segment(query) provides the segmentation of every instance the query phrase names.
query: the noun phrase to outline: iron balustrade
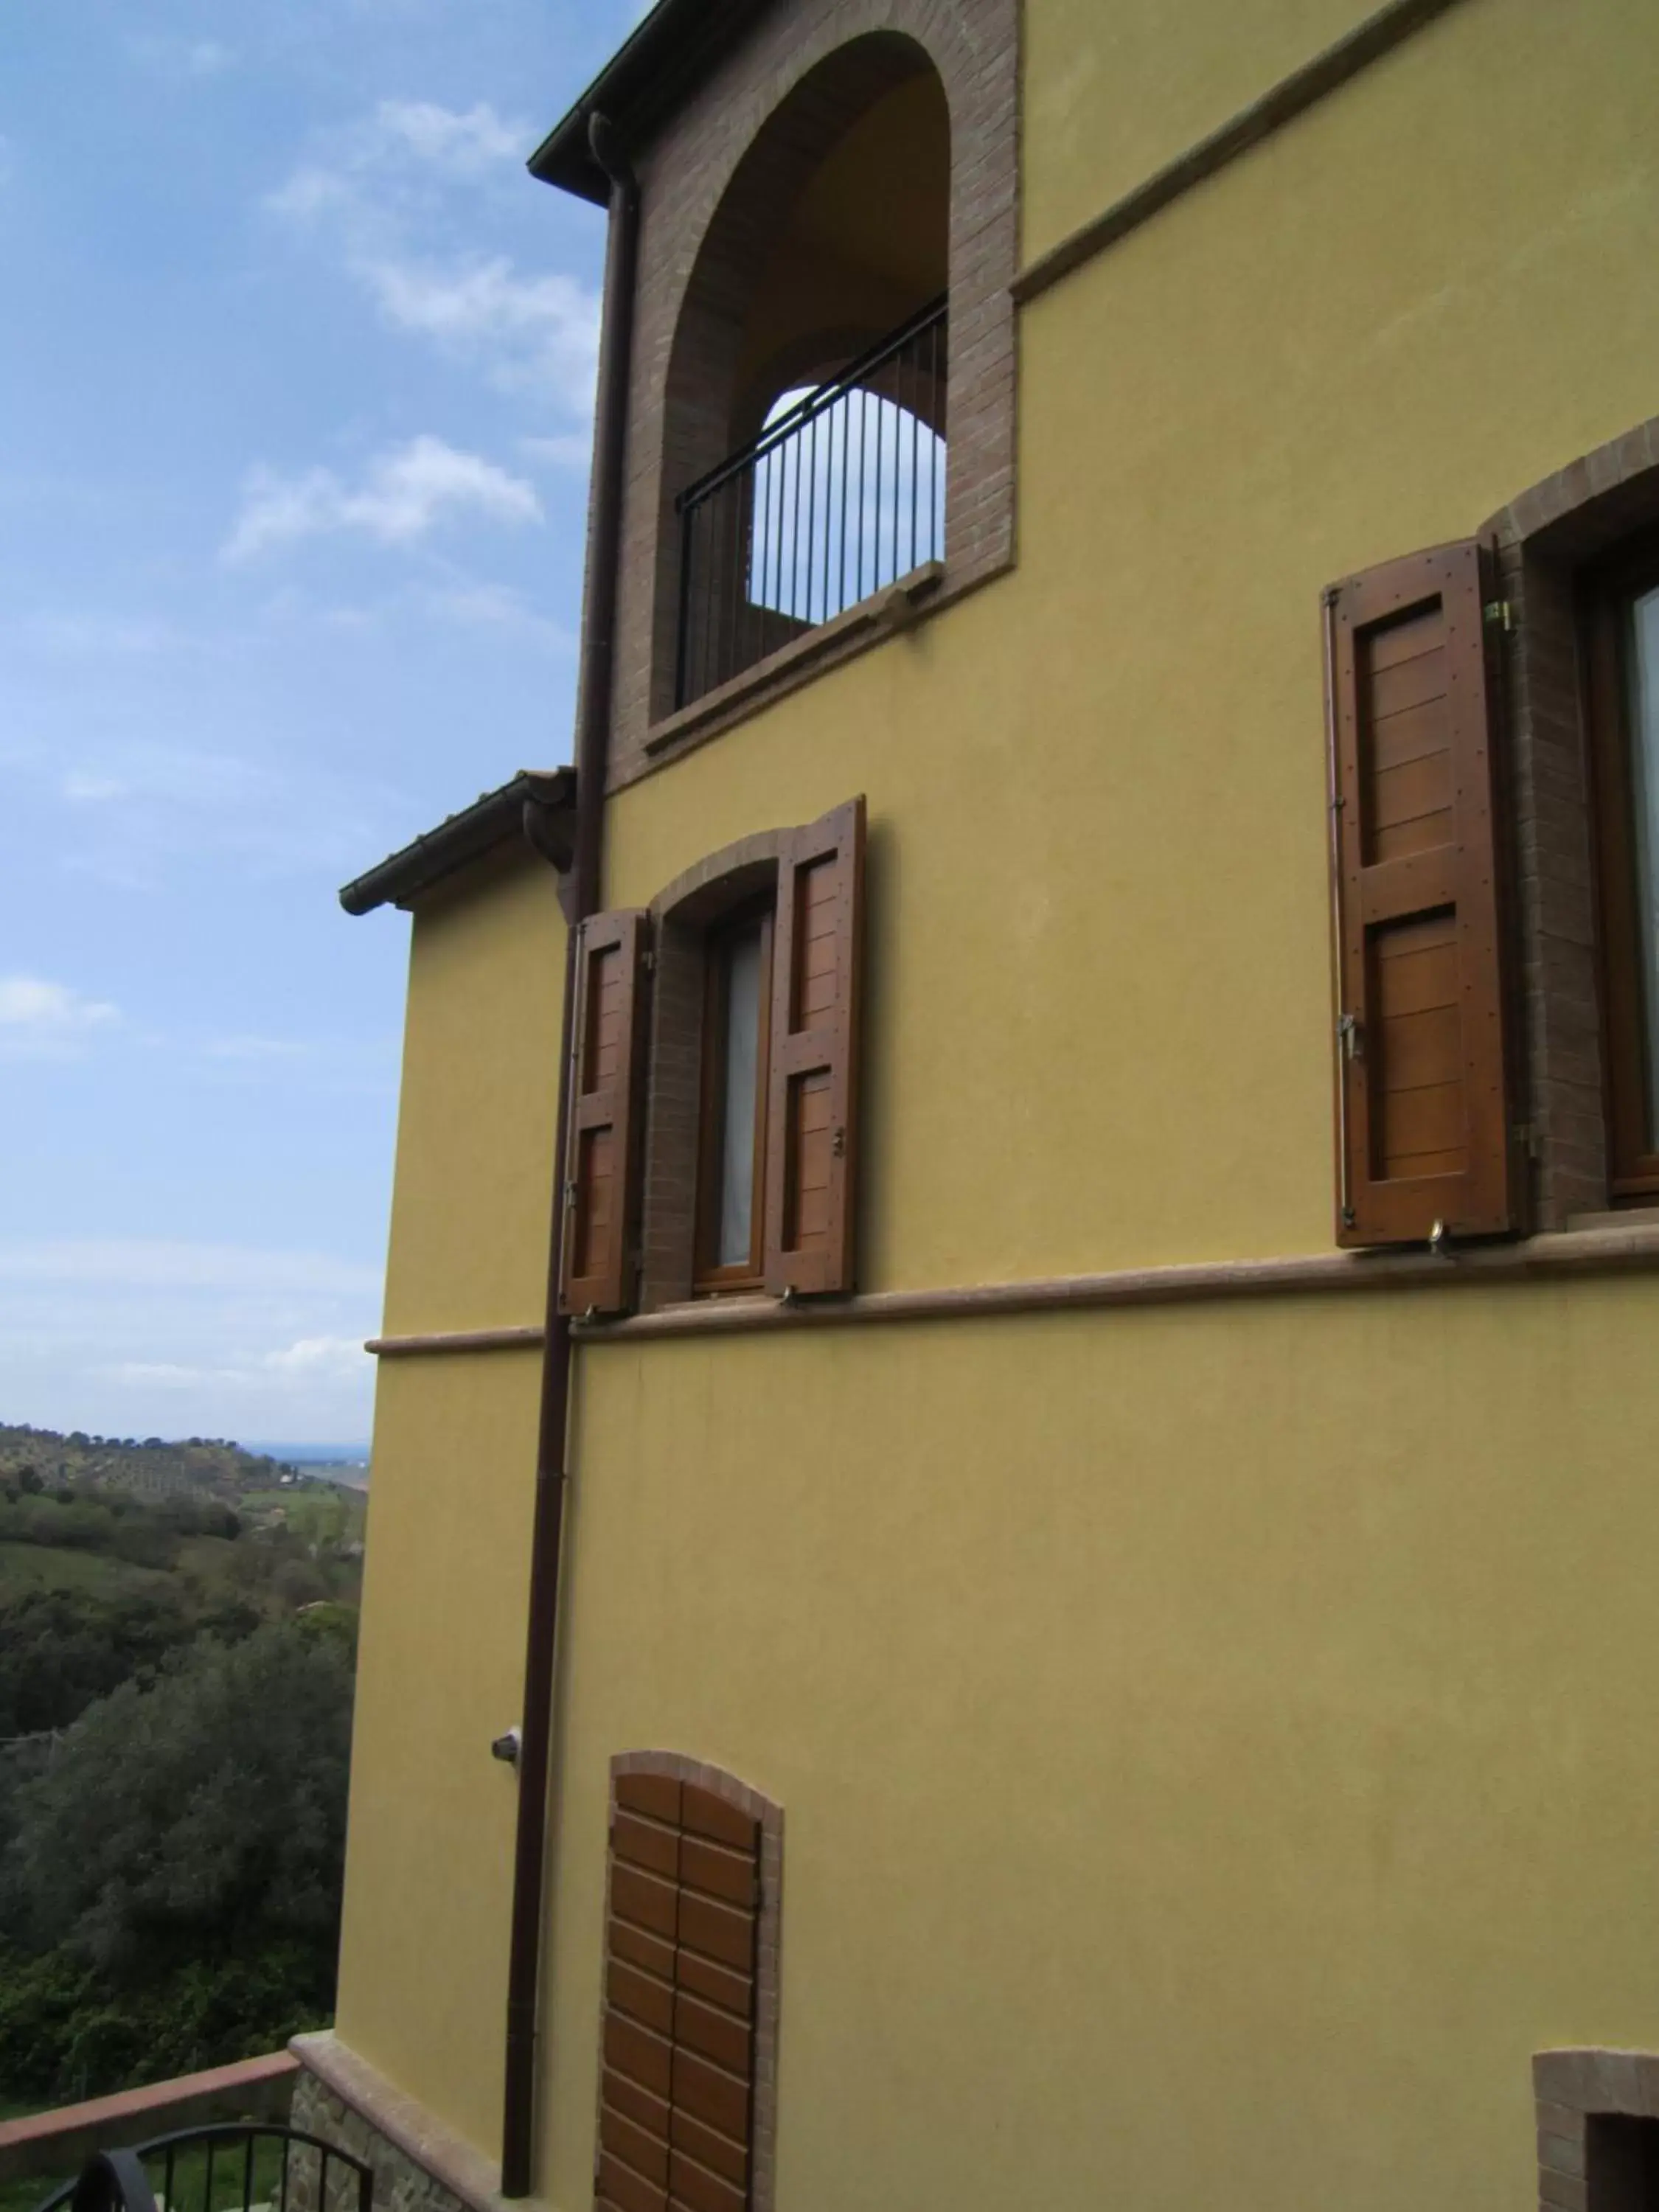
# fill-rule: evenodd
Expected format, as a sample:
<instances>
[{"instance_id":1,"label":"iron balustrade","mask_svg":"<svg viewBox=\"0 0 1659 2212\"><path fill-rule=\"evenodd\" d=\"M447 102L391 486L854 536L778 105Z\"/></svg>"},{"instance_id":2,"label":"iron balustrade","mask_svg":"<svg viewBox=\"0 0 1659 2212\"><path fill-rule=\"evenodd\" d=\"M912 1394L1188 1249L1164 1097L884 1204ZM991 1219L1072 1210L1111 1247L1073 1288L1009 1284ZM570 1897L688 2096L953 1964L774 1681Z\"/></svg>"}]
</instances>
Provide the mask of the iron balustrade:
<instances>
[{"instance_id":1,"label":"iron balustrade","mask_svg":"<svg viewBox=\"0 0 1659 2212\"><path fill-rule=\"evenodd\" d=\"M313 2134L276 2124L228 2122L176 2131L134 2146L98 2152L87 2160L79 2176L45 2198L35 2212L372 2212L374 2175L368 2162Z\"/></svg>"},{"instance_id":2,"label":"iron balustrade","mask_svg":"<svg viewBox=\"0 0 1659 2212\"><path fill-rule=\"evenodd\" d=\"M675 704L688 705L789 642L943 553L945 489L946 301L941 297L768 424L758 437L683 491L675 501L682 532Z\"/></svg>"}]
</instances>

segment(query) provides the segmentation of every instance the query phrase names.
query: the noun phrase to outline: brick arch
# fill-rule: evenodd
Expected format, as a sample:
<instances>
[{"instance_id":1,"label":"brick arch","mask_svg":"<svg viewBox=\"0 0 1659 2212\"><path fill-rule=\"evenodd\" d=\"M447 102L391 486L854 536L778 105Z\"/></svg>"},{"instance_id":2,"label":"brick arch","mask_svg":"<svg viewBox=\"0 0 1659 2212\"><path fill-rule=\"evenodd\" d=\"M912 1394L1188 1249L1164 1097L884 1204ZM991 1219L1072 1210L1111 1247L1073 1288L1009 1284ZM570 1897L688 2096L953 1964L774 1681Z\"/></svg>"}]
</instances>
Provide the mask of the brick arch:
<instances>
[{"instance_id":1,"label":"brick arch","mask_svg":"<svg viewBox=\"0 0 1659 2212\"><path fill-rule=\"evenodd\" d=\"M1017 267L1017 0L812 0L764 16L639 157L644 217L631 397L631 428L612 745L613 781L628 782L646 766L645 733L672 706L678 556L673 495L731 449L735 421L764 400L735 390L737 329L793 191L876 97L927 69L937 76L949 114L951 148L949 240L951 468L946 521L946 587L978 581L1009 562L1013 547L1014 323L1008 288Z\"/></svg>"},{"instance_id":2,"label":"brick arch","mask_svg":"<svg viewBox=\"0 0 1659 2212\"><path fill-rule=\"evenodd\" d=\"M670 458L668 495L721 461L737 435L738 371L748 312L775 252L789 228L797 192L859 118L884 95L931 67L915 40L894 32L872 32L841 46L811 68L769 113L730 175L704 230L679 303L664 393L665 446ZM790 356L804 343L808 358L821 358L830 333L823 329L805 331ZM762 372L787 374L781 356Z\"/></svg>"}]
</instances>

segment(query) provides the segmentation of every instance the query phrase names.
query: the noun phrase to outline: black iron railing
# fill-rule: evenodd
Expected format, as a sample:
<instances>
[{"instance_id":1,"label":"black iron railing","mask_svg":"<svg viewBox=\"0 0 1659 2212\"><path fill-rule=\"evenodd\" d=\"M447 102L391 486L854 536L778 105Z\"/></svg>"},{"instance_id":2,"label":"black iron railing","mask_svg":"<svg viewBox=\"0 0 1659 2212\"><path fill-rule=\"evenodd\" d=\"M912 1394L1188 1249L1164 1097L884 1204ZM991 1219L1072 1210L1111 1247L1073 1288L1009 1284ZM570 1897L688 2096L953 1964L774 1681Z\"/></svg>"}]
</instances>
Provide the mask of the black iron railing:
<instances>
[{"instance_id":1,"label":"black iron railing","mask_svg":"<svg viewBox=\"0 0 1659 2212\"><path fill-rule=\"evenodd\" d=\"M44 2199L36 2212L372 2212L373 2172L367 2162L313 2135L277 2124L229 2123L177 2131L130 2148L100 2151L88 2160L78 2177Z\"/></svg>"},{"instance_id":2,"label":"black iron railing","mask_svg":"<svg viewBox=\"0 0 1659 2212\"><path fill-rule=\"evenodd\" d=\"M682 532L676 702L684 706L732 678L783 645L943 553L945 479L946 305L940 298L769 422L758 438L688 488L676 501Z\"/></svg>"}]
</instances>

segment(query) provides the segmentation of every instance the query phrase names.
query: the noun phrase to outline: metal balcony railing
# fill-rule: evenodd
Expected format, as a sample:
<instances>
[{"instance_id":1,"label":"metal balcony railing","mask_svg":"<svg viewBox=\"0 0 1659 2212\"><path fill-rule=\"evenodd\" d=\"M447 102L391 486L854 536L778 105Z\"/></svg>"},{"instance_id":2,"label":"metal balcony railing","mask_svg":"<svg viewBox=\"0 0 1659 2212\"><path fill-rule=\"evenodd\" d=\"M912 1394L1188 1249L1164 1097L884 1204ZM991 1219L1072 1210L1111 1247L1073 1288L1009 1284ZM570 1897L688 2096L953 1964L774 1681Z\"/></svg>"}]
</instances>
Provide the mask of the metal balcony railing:
<instances>
[{"instance_id":1,"label":"metal balcony railing","mask_svg":"<svg viewBox=\"0 0 1659 2212\"><path fill-rule=\"evenodd\" d=\"M688 488L675 501L682 533L675 703L687 705L797 637L943 553L945 487L946 303L941 297L768 424L758 438Z\"/></svg>"},{"instance_id":2,"label":"metal balcony railing","mask_svg":"<svg viewBox=\"0 0 1659 2212\"><path fill-rule=\"evenodd\" d=\"M35 2212L372 2212L374 2175L367 2161L307 2131L268 2123L228 2123L179 2130L131 2147L100 2150L87 2160L79 2176L42 2199Z\"/></svg>"}]
</instances>

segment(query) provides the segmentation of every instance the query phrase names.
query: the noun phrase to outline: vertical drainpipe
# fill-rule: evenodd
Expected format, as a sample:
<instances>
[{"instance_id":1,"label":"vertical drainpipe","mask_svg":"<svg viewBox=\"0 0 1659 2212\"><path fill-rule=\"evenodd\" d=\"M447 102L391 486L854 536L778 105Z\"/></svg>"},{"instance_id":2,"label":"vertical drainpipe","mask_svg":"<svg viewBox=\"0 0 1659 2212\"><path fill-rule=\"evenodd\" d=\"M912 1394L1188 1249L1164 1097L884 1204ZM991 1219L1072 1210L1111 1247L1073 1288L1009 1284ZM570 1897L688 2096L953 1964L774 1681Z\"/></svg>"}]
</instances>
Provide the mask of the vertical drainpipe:
<instances>
[{"instance_id":1,"label":"vertical drainpipe","mask_svg":"<svg viewBox=\"0 0 1659 2212\"><path fill-rule=\"evenodd\" d=\"M639 222L639 186L610 125L596 112L589 117L589 149L611 185L586 574L576 712L576 816L568 910L555 1161L555 1186L531 1556L507 2008L501 2194L510 2198L530 2195L534 2171L538 1993L544 1919L544 1896L572 1357L569 1321L558 1311L579 929L600 900L603 811L611 697L624 445Z\"/></svg>"}]
</instances>

